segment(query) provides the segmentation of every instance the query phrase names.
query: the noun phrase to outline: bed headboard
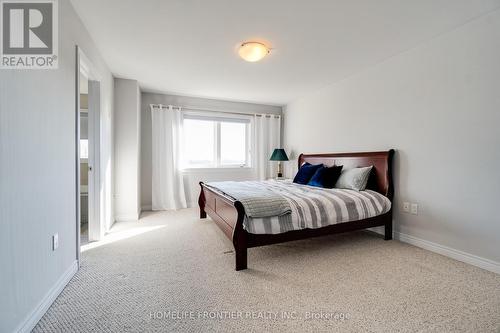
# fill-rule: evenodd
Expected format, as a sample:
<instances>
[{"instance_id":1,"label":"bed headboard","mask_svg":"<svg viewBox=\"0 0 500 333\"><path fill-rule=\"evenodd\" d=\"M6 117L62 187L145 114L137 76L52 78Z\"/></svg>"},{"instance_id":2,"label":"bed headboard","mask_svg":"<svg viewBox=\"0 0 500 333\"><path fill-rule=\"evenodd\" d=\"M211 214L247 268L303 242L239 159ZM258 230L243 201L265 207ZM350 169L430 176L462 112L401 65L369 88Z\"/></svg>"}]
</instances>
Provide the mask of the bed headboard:
<instances>
[{"instance_id":1,"label":"bed headboard","mask_svg":"<svg viewBox=\"0 0 500 333\"><path fill-rule=\"evenodd\" d=\"M388 150L390 151L368 152L344 153L308 154L300 154L298 161L299 168L304 162L308 162L312 164L324 164L325 166L342 165L346 168L373 166L373 169L368 182L367 188L378 192L386 196L392 201L393 197L392 161L394 154L394 150Z\"/></svg>"}]
</instances>

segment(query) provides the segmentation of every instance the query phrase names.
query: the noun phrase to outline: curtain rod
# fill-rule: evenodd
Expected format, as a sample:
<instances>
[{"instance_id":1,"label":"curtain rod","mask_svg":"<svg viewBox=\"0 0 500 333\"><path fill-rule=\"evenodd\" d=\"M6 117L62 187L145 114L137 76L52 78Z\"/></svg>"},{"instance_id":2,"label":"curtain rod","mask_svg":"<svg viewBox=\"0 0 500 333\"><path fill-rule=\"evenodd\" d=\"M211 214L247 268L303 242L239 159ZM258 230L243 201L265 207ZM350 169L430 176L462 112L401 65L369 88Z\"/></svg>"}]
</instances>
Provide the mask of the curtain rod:
<instances>
[{"instance_id":1,"label":"curtain rod","mask_svg":"<svg viewBox=\"0 0 500 333\"><path fill-rule=\"evenodd\" d=\"M274 116L281 119L281 115L277 114L265 114L251 113L237 112L222 110L203 108L187 106L181 106L157 104L151 104L149 105L153 107L164 108L170 108L168 107L176 108L180 110L196 111L211 112L225 113L232 114L250 116L254 115L255 116Z\"/></svg>"}]
</instances>

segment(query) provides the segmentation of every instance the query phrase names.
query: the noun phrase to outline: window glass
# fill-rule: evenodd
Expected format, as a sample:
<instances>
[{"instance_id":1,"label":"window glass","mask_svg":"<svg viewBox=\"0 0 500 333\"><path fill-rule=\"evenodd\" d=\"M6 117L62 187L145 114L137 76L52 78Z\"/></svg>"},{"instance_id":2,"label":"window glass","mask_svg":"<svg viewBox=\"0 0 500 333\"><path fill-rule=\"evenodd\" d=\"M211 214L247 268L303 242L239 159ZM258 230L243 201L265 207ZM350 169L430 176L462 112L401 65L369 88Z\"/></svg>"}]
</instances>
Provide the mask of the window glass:
<instances>
[{"instance_id":1,"label":"window glass","mask_svg":"<svg viewBox=\"0 0 500 333\"><path fill-rule=\"evenodd\" d=\"M184 159L187 167L208 167L215 166L215 127L216 123L213 121L193 119L184 119L183 127L184 135Z\"/></svg>"},{"instance_id":2,"label":"window glass","mask_svg":"<svg viewBox=\"0 0 500 333\"><path fill-rule=\"evenodd\" d=\"M183 138L184 142L183 159L183 167L188 168L235 167L250 166L250 159L249 155L250 139L249 130L251 122L251 118L237 117L220 117L207 114L198 115L190 114L185 114L183 120Z\"/></svg>"},{"instance_id":3,"label":"window glass","mask_svg":"<svg viewBox=\"0 0 500 333\"><path fill-rule=\"evenodd\" d=\"M246 164L246 130L247 124L234 122L220 122L220 157L221 165L226 165L241 166Z\"/></svg>"}]
</instances>

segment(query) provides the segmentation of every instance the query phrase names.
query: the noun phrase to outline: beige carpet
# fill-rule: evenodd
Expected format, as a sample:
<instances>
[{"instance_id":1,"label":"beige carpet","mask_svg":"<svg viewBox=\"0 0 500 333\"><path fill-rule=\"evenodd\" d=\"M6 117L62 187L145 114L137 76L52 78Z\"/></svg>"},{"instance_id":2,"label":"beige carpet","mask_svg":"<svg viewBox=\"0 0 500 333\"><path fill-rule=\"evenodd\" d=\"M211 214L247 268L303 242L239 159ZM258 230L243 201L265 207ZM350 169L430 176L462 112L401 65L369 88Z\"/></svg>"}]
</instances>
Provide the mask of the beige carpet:
<instances>
[{"instance_id":1,"label":"beige carpet","mask_svg":"<svg viewBox=\"0 0 500 333\"><path fill-rule=\"evenodd\" d=\"M500 276L460 262L396 241L385 241L370 233L362 232L330 236L249 250L249 270L235 272L232 245L211 221L197 219L197 210L190 209L177 212L147 214L139 223L121 223L116 225L104 245L91 247L83 253L82 267L36 327L34 332L129 332L158 331L199 332L216 331L383 332L497 332L500 326Z\"/></svg>"}]
</instances>

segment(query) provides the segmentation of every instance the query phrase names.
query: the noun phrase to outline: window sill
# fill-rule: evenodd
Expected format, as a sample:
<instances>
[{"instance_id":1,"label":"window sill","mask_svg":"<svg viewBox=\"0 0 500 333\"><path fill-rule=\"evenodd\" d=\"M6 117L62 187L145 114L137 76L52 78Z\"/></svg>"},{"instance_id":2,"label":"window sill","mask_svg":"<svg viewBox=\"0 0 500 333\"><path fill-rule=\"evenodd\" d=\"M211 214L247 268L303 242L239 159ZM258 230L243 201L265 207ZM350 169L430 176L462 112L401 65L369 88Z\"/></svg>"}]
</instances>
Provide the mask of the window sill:
<instances>
[{"instance_id":1,"label":"window sill","mask_svg":"<svg viewBox=\"0 0 500 333\"><path fill-rule=\"evenodd\" d=\"M251 167L207 167L205 168L186 168L181 170L182 174L203 173L210 173L227 172L250 171L254 171L255 169Z\"/></svg>"}]
</instances>

